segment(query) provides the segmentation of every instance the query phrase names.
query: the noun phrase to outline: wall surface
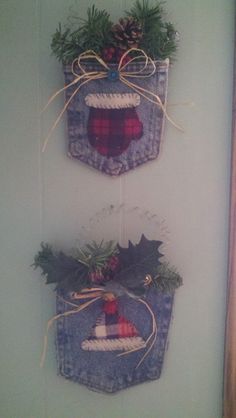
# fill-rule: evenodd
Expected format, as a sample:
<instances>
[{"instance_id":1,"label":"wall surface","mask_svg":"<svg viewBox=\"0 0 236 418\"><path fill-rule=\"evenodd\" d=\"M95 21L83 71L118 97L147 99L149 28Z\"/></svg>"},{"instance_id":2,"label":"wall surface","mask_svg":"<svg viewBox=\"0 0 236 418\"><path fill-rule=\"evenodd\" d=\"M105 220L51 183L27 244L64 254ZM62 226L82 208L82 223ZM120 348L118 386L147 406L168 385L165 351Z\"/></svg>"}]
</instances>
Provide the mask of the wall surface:
<instances>
[{"instance_id":1,"label":"wall surface","mask_svg":"<svg viewBox=\"0 0 236 418\"><path fill-rule=\"evenodd\" d=\"M178 106L169 106L169 111L173 118L184 126L184 135L167 123L160 158L118 178L110 178L66 157L64 119L53 134L45 153L41 153L42 140L62 105L63 97L54 102L42 116L40 110L54 91L60 88L63 82L61 67L50 54L51 35L59 21L65 22L71 4L83 17L92 1L34 0L0 0L1 81L0 112L1 141L0 168L1 211L0 216L1 246L0 259L0 418L220 418L222 414L222 382L227 252L227 235L229 188L233 34L234 0L168 0L166 7L169 19L174 22L182 37L176 61L170 71L168 102ZM142 208L138 216L129 216L122 210L118 211L109 226L102 217L100 229L106 238L109 234L120 237L131 229L140 228L143 209L153 213L169 229L168 238L167 254L184 277L184 285L177 293L163 372L160 380L137 386L112 396L108 396L88 391L85 387L68 382L57 376L52 332L50 336L46 362L43 370L38 367L46 321L54 314L54 293L42 283L39 272L33 270L30 266L42 240L67 247L78 239L83 225L93 225L85 232L90 238L98 229L95 213L108 205L123 205L130 208L135 207ZM131 4L131 0L98 0L97 6L107 8L114 19Z\"/></svg>"}]
</instances>

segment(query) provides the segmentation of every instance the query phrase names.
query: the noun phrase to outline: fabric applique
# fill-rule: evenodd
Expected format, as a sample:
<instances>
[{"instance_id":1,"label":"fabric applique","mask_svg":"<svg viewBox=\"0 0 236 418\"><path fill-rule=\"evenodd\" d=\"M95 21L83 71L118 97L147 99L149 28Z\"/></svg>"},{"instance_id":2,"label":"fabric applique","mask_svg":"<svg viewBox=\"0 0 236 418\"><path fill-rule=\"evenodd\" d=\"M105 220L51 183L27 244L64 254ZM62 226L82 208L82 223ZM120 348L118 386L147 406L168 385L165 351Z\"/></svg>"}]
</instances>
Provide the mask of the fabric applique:
<instances>
[{"instance_id":1,"label":"fabric applique","mask_svg":"<svg viewBox=\"0 0 236 418\"><path fill-rule=\"evenodd\" d=\"M98 300L81 311L64 317L67 312L76 308L72 308L71 303L79 307L82 303L70 298L70 294L57 293L57 313L60 317L56 322L56 340L58 373L65 378L84 385L93 390L101 392L112 393L146 381L150 381L160 378L163 366L174 299L174 292L163 292L154 289L148 291L143 303L126 295L122 296L117 299L119 314L104 313L104 300ZM154 320L157 325L156 335L152 335ZM110 320L115 322L113 330L109 325ZM147 307L152 311L152 316Z\"/></svg>"},{"instance_id":2,"label":"fabric applique","mask_svg":"<svg viewBox=\"0 0 236 418\"><path fill-rule=\"evenodd\" d=\"M48 321L41 361L42 366L44 362L47 348L47 335L52 325L56 325L57 364L59 374L68 379L85 385L94 390L111 393L145 381L159 378L161 374L172 311L175 290L183 283L180 275L166 263L160 261L162 254L158 251L162 241L148 240L143 234L138 244L129 243L128 247L124 248L112 241L98 243L94 242L73 250L74 256L54 251L48 244L44 244L35 258L34 267L40 267L48 283L56 283L56 315Z\"/></svg>"},{"instance_id":3,"label":"fabric applique","mask_svg":"<svg viewBox=\"0 0 236 418\"><path fill-rule=\"evenodd\" d=\"M90 81L80 87L80 82L65 89L65 98L67 104L68 148L68 155L79 160L108 175L116 176L135 168L148 161L156 158L159 154L163 134L167 91L169 59L147 64L143 61L135 61L127 64L123 72L130 75L125 76L128 84L124 83L121 69L117 81L110 80L107 73L107 78ZM83 61L83 71L88 74L104 72L104 68L95 61ZM71 66L64 66L65 86L70 85L76 79L71 70ZM114 68L117 72L118 65L110 63L110 68ZM129 83L133 84L135 79L135 88L130 88ZM77 67L78 75L82 72ZM160 104L155 97L157 94Z\"/></svg>"},{"instance_id":4,"label":"fabric applique","mask_svg":"<svg viewBox=\"0 0 236 418\"><path fill-rule=\"evenodd\" d=\"M128 351L137 348L145 347L145 342L140 336L135 326L124 317L118 314L118 303L116 299L114 300L104 302L103 312L98 318L89 338L82 342L81 346L83 350L94 351L117 351L115 350Z\"/></svg>"},{"instance_id":5,"label":"fabric applique","mask_svg":"<svg viewBox=\"0 0 236 418\"><path fill-rule=\"evenodd\" d=\"M113 157L121 155L129 146L131 141L140 139L143 134L143 125L139 119L135 108L140 102L140 96L136 94L90 94L84 98L86 103L90 108L87 129L88 138L90 143L102 156Z\"/></svg>"},{"instance_id":6,"label":"fabric applique","mask_svg":"<svg viewBox=\"0 0 236 418\"><path fill-rule=\"evenodd\" d=\"M44 141L43 150L45 150L48 139L65 112L67 112L68 140L68 155L108 175L116 176L126 172L158 157L162 140L165 119L178 129L183 130L171 118L166 110L168 75L169 64L177 49L179 34L172 23L165 19L165 15L161 2L153 6L149 1L135 0L129 11L125 12L116 22L112 22L109 12L93 5L87 9L87 17L81 19L76 16L70 16L69 20L70 24L63 29L60 23L53 36L51 44L52 52L63 65L65 78L65 86L58 90L49 100L48 105L61 93L65 93L65 104L52 126ZM71 26L71 17L75 24Z\"/></svg>"}]
</instances>

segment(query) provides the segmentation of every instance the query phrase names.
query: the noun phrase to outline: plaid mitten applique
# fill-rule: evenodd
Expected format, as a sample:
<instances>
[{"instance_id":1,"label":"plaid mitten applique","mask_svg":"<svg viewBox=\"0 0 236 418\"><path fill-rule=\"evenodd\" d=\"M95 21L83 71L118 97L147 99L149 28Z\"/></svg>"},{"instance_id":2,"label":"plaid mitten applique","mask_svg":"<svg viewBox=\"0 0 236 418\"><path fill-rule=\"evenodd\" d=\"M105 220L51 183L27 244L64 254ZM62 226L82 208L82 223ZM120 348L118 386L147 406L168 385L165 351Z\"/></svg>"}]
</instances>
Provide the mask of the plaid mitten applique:
<instances>
[{"instance_id":1,"label":"plaid mitten applique","mask_svg":"<svg viewBox=\"0 0 236 418\"><path fill-rule=\"evenodd\" d=\"M103 312L98 318L95 325L94 325L90 336L82 342L81 347L83 350L92 351L114 351L118 350L123 351L127 351L145 347L145 342L141 336L140 338L137 328L132 323L118 313L118 304L117 299L110 301L105 301L103 307Z\"/></svg>"},{"instance_id":2,"label":"plaid mitten applique","mask_svg":"<svg viewBox=\"0 0 236 418\"><path fill-rule=\"evenodd\" d=\"M143 125L138 116L136 108L140 103L140 96L137 94L88 94L85 98L86 105L90 107L87 129L89 142L97 151L100 155L108 157L113 157L121 155L129 146L131 141L140 139L143 134Z\"/></svg>"}]
</instances>

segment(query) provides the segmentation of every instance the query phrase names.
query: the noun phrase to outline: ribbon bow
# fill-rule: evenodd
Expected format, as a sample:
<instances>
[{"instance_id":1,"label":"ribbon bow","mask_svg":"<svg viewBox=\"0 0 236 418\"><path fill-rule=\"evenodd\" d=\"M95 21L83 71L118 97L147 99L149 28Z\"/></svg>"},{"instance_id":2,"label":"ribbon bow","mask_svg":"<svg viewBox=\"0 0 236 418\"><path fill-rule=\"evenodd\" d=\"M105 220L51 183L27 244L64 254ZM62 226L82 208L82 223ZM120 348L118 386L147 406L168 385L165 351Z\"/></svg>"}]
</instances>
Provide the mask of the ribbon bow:
<instances>
[{"instance_id":1,"label":"ribbon bow","mask_svg":"<svg viewBox=\"0 0 236 418\"><path fill-rule=\"evenodd\" d=\"M156 71L156 64L142 49L132 48L124 53L121 58L118 65L117 70L111 68L105 63L103 59L92 50L88 50L80 54L73 62L71 68L72 73L75 77L73 81L57 91L56 93L52 95L43 110L44 111L48 106L58 95L72 86L77 85L77 87L66 102L63 108L56 119L44 141L42 152L44 152L50 137L73 98L85 84L91 81L102 79L107 79L111 81L115 81L118 80L152 103L157 104L163 112L167 120L180 131L184 130L172 120L167 113L165 103L163 104L159 96L156 94L129 80L132 78L137 78L139 79L152 77ZM89 61L94 60L104 68L102 70L92 71L86 71L83 65L83 61ZM141 58L143 65L140 70L132 71L127 71L126 67L133 62L140 61ZM139 55L132 58L127 62L125 62L125 58L132 52L139 52ZM145 72L145 71L150 66L150 71Z\"/></svg>"}]
</instances>

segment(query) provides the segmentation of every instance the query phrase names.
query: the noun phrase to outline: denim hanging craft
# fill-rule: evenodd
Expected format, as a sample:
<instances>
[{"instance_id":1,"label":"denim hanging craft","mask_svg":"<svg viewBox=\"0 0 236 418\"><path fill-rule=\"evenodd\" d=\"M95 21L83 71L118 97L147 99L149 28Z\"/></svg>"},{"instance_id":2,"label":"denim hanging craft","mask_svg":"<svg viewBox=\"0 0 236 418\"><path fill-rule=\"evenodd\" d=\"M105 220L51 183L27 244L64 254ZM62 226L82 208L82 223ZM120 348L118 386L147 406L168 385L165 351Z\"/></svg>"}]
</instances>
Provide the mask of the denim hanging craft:
<instances>
[{"instance_id":1,"label":"denim hanging craft","mask_svg":"<svg viewBox=\"0 0 236 418\"><path fill-rule=\"evenodd\" d=\"M109 69L105 68L96 60L84 61L79 69L76 63L72 67L68 65L64 66L65 84L65 96L67 107L68 155L108 175L116 176L158 157L162 140L165 116L169 119L165 109L166 104L168 77L169 60L155 61L136 60L127 64L119 69L119 64L109 64ZM102 79L93 79L92 74L105 74ZM88 75L86 82L79 78ZM75 82L77 76L78 82Z\"/></svg>"},{"instance_id":2,"label":"denim hanging craft","mask_svg":"<svg viewBox=\"0 0 236 418\"><path fill-rule=\"evenodd\" d=\"M112 241L98 243L94 241L81 249L74 250L75 256L53 251L49 244L42 244L42 248L36 256L34 265L41 268L47 284L56 283L56 315L48 321L47 332L54 323L56 327L56 340L58 373L67 379L84 385L93 390L111 393L145 381L158 379L161 374L171 318L175 289L183 283L179 274L165 262L160 261L162 254L158 251L163 241L148 240L143 234L138 244L129 243L128 247L124 248ZM41 364L44 363L47 345L47 334L46 332Z\"/></svg>"},{"instance_id":3,"label":"denim hanging craft","mask_svg":"<svg viewBox=\"0 0 236 418\"><path fill-rule=\"evenodd\" d=\"M84 385L93 390L103 392L112 393L146 381L158 379L161 374L172 312L174 293L165 293L155 290L150 290L144 300L145 303L127 296L117 298L118 312L111 314L104 312L104 300L99 300L82 311L67 317L62 316L57 320L56 338L58 373L68 379ZM76 304L76 300L69 295L57 294L57 315L63 314L71 308L71 303ZM152 333L153 325L153 319L148 308L149 307L154 315L157 328L156 339L154 336L146 343Z\"/></svg>"}]
</instances>

